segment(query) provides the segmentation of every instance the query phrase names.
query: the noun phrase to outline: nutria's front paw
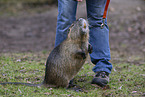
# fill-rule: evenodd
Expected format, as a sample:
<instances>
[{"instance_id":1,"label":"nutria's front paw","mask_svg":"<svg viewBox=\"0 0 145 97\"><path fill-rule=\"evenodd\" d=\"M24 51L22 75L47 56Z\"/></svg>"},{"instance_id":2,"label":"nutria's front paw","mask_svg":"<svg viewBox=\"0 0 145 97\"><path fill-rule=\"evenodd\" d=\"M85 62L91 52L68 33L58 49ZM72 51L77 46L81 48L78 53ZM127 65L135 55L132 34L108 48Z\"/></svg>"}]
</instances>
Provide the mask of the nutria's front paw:
<instances>
[{"instance_id":1,"label":"nutria's front paw","mask_svg":"<svg viewBox=\"0 0 145 97\"><path fill-rule=\"evenodd\" d=\"M91 44L89 44L88 47L88 52L91 54L93 52L93 48Z\"/></svg>"},{"instance_id":2,"label":"nutria's front paw","mask_svg":"<svg viewBox=\"0 0 145 97\"><path fill-rule=\"evenodd\" d=\"M83 53L81 54L83 59L86 59L86 53L85 52L81 52Z\"/></svg>"},{"instance_id":3,"label":"nutria's front paw","mask_svg":"<svg viewBox=\"0 0 145 97\"><path fill-rule=\"evenodd\" d=\"M77 57L75 58L81 58L86 59L86 53L83 51L78 51L75 56Z\"/></svg>"}]
</instances>

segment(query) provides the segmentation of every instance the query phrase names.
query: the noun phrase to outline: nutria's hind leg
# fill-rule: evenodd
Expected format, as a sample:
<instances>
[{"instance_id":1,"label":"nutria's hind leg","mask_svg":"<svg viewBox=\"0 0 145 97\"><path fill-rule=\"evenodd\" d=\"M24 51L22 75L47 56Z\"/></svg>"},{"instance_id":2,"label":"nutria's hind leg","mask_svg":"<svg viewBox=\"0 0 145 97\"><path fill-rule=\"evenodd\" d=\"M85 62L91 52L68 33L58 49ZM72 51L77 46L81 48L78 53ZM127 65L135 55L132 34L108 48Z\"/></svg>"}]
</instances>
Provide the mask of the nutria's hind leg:
<instances>
[{"instance_id":1,"label":"nutria's hind leg","mask_svg":"<svg viewBox=\"0 0 145 97\"><path fill-rule=\"evenodd\" d=\"M78 86L72 82L74 82L74 79L72 79L72 81L71 79L67 88L68 89L72 88L76 86Z\"/></svg>"},{"instance_id":2,"label":"nutria's hind leg","mask_svg":"<svg viewBox=\"0 0 145 97\"><path fill-rule=\"evenodd\" d=\"M73 82L74 80L73 78L72 81L71 79L67 88L70 88L76 86Z\"/></svg>"},{"instance_id":3,"label":"nutria's hind leg","mask_svg":"<svg viewBox=\"0 0 145 97\"><path fill-rule=\"evenodd\" d=\"M74 79L73 79L71 80L70 80L69 84L73 84Z\"/></svg>"},{"instance_id":4,"label":"nutria's hind leg","mask_svg":"<svg viewBox=\"0 0 145 97\"><path fill-rule=\"evenodd\" d=\"M69 84L69 80L63 77L59 78L58 79L56 85L58 87L67 88Z\"/></svg>"},{"instance_id":5,"label":"nutria's hind leg","mask_svg":"<svg viewBox=\"0 0 145 97\"><path fill-rule=\"evenodd\" d=\"M74 79L72 79L71 81L70 79L69 86L65 89L73 90L77 92L82 92L82 90L80 86L73 83L74 81Z\"/></svg>"}]
</instances>

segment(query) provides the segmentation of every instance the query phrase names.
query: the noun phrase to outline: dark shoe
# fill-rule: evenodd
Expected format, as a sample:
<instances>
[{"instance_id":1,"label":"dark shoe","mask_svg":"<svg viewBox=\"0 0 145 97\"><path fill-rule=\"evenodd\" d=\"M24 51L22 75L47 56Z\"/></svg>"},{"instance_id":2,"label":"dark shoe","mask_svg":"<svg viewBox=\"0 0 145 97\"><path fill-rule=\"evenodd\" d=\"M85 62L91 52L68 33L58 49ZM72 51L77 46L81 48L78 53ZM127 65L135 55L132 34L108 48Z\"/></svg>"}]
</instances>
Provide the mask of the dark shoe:
<instances>
[{"instance_id":1,"label":"dark shoe","mask_svg":"<svg viewBox=\"0 0 145 97\"><path fill-rule=\"evenodd\" d=\"M91 83L92 84L97 84L97 85L102 87L106 86L109 81L109 74L108 74L105 72L100 72L96 74Z\"/></svg>"}]
</instances>

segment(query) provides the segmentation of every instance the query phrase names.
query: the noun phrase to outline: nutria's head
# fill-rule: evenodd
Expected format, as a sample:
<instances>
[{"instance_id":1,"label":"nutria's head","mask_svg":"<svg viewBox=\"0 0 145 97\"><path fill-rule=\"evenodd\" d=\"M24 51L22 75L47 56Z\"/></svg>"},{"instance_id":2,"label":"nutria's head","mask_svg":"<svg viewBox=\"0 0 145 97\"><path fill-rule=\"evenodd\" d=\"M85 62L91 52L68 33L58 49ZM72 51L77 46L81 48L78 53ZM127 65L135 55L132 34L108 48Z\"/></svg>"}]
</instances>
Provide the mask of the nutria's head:
<instances>
[{"instance_id":1,"label":"nutria's head","mask_svg":"<svg viewBox=\"0 0 145 97\"><path fill-rule=\"evenodd\" d=\"M84 19L82 18L80 18L74 22L70 27L68 33L68 37L72 40L77 40L75 41L79 40L77 41L82 40L85 39L83 40L88 40L89 36L89 26L88 22Z\"/></svg>"}]
</instances>

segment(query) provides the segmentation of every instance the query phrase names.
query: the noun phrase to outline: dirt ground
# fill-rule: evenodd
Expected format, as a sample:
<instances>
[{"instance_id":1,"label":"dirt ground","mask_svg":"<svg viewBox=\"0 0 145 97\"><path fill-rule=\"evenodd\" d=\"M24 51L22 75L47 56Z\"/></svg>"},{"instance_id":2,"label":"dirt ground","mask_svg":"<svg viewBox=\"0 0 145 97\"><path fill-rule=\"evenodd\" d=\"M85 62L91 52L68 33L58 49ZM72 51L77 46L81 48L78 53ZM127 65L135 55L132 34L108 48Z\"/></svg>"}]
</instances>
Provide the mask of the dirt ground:
<instances>
[{"instance_id":1,"label":"dirt ground","mask_svg":"<svg viewBox=\"0 0 145 97\"><path fill-rule=\"evenodd\" d=\"M55 38L56 27L57 13L57 7L55 6L50 6L48 10L46 11L29 13L23 10L20 14L16 15L9 16L5 15L0 16L0 53L21 52L31 52L48 51L52 50L54 46ZM108 24L110 28L110 47L112 52L115 52L123 54L140 55L145 59L145 9L144 4L145 6L145 1L143 0L111 0L111 2L109 8L108 20ZM86 18L86 14L85 3L80 3L78 6L77 17L82 17Z\"/></svg>"}]
</instances>

